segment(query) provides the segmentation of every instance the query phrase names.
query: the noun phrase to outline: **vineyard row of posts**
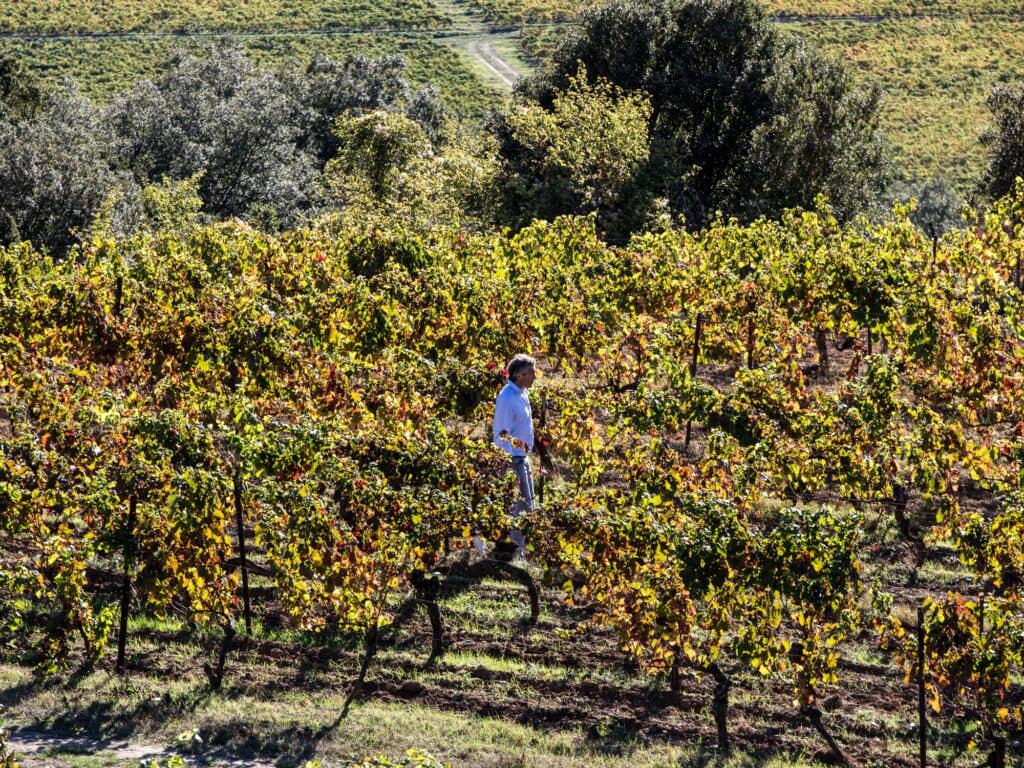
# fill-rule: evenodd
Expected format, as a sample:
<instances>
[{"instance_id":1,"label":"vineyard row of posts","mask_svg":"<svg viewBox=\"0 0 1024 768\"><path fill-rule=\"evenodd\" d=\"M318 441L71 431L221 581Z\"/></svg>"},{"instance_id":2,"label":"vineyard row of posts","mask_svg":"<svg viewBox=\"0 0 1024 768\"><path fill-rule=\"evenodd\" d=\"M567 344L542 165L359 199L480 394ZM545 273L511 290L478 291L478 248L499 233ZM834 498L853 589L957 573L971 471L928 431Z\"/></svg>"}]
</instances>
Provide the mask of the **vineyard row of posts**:
<instances>
[{"instance_id":1,"label":"vineyard row of posts","mask_svg":"<svg viewBox=\"0 0 1024 768\"><path fill-rule=\"evenodd\" d=\"M510 234L296 231L270 236L236 224L86 243L59 263L24 244L0 251L0 642L4 651L55 675L70 665L105 663L107 647L134 608L236 632L248 531L291 628L372 633L388 625L401 595L475 529L494 539L505 530L510 481L485 429L505 358L518 349L536 354L546 375L534 392L550 476L528 528L534 561L566 583L567 599L586 602L642 668L677 684L683 668L710 675L719 747L728 751L729 667L790 681L798 709L845 762L818 706L822 690L838 681L843 643L869 626L907 675L917 666L934 710L948 704L969 712L1001 762L1007 731L1024 726L1021 709L1006 697L1024 662L1024 495L1021 490L1024 453L1024 186L939 242L916 230L901 207L883 224L839 225L826 208L744 226L721 219L699 233L676 231L640 236L621 249L600 242L590 218L565 218ZM921 620L926 646L911 632L913 611L880 588L871 552L882 515L889 515L918 568L934 545L950 546L974 576L969 587L926 602ZM224 670L225 644L210 677L216 686Z\"/></svg>"}]
</instances>

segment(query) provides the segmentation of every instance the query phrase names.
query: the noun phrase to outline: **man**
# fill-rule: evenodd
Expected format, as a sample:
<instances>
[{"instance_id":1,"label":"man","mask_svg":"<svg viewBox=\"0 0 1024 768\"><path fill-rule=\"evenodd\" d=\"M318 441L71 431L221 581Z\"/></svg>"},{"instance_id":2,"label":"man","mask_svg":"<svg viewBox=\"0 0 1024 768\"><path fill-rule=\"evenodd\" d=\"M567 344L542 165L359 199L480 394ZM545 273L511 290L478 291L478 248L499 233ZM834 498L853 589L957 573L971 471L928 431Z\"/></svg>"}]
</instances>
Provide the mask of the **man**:
<instances>
[{"instance_id":1,"label":"man","mask_svg":"<svg viewBox=\"0 0 1024 768\"><path fill-rule=\"evenodd\" d=\"M522 558L525 550L525 536L515 523L523 514L533 511L534 503L533 479L528 455L534 444L534 432L528 390L537 377L535 359L525 354L516 354L507 365L508 382L500 392L496 400L493 427L493 443L510 455L512 468L518 483L519 497L510 510L514 522L510 534L511 541L516 545L518 558Z\"/></svg>"}]
</instances>

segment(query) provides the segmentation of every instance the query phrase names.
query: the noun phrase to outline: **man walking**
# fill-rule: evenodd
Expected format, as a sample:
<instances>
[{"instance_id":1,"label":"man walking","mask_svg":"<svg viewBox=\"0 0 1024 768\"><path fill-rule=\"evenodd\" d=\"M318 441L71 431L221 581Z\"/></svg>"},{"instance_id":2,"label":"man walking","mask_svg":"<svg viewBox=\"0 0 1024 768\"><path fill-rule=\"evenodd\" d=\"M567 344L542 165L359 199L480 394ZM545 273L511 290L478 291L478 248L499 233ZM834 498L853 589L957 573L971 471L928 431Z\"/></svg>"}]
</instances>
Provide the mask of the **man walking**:
<instances>
[{"instance_id":1,"label":"man walking","mask_svg":"<svg viewBox=\"0 0 1024 768\"><path fill-rule=\"evenodd\" d=\"M523 558L525 550L525 536L515 523L522 515L533 511L534 505L533 479L528 455L534 444L534 432L528 390L537 377L535 359L525 354L516 354L507 365L508 382L500 392L496 400L493 424L493 444L510 454L512 468L517 480L519 497L511 509L513 524L510 534L511 541L516 545L518 558Z\"/></svg>"}]
</instances>

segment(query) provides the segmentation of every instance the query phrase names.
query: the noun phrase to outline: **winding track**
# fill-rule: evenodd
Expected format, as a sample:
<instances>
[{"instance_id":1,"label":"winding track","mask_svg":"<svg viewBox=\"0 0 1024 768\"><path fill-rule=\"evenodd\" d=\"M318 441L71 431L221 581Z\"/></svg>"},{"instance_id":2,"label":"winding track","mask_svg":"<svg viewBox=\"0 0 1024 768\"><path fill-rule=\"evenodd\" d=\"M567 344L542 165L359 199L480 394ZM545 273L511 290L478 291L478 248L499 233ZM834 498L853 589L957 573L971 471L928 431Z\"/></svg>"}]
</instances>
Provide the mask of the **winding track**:
<instances>
[{"instance_id":1,"label":"winding track","mask_svg":"<svg viewBox=\"0 0 1024 768\"><path fill-rule=\"evenodd\" d=\"M438 40L464 51L483 68L492 84L509 91L525 72L506 59L495 49L494 44L500 40L508 40L519 34L520 30L499 32L493 31L488 21L465 0L435 0L439 9L452 18L452 31Z\"/></svg>"},{"instance_id":2,"label":"winding track","mask_svg":"<svg viewBox=\"0 0 1024 768\"><path fill-rule=\"evenodd\" d=\"M519 72L512 67L494 51L491 42L474 39L468 43L466 50L481 63L509 88L513 87L520 76Z\"/></svg>"}]
</instances>

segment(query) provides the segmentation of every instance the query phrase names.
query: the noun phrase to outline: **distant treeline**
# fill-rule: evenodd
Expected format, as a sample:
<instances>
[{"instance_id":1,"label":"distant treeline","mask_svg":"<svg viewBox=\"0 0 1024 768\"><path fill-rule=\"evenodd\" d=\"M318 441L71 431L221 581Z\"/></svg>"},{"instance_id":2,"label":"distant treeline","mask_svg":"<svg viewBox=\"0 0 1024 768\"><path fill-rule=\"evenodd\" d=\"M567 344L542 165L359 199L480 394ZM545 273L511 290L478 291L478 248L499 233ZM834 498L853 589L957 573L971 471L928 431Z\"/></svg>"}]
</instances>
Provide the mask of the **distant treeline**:
<instances>
[{"instance_id":1,"label":"distant treeline","mask_svg":"<svg viewBox=\"0 0 1024 768\"><path fill-rule=\"evenodd\" d=\"M101 106L89 101L69 82L46 93L15 59L0 60L0 242L29 240L60 255L85 234L173 227L194 219L239 218L272 230L328 215L420 228L451 224L469 228L514 227L564 214L593 213L606 238L620 242L635 232L679 224L699 229L719 211L746 221L813 204L824 195L842 221L883 208L893 196L890 155L879 130L879 93L856 84L846 68L798 40L779 34L753 0L617 0L585 13L542 71L520 85L513 100L479 127L460 126L446 113L435 89L410 87L402 57L317 59L305 66L263 71L236 46L175 54L157 78L142 80ZM978 190L985 195L1001 195L1024 170L1024 89L1004 86L989 101L997 117L989 137L991 166ZM940 183L922 191L921 223L942 229L957 218L957 200Z\"/></svg>"}]
</instances>

